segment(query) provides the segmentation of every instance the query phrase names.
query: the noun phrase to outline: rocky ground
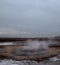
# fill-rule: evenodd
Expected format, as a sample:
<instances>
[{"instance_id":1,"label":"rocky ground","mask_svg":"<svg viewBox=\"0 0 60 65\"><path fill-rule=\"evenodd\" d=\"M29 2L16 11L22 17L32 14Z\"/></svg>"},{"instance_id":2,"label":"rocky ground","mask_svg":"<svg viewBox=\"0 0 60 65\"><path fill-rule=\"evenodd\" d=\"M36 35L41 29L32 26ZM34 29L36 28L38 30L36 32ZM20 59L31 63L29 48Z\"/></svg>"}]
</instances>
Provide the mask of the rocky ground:
<instances>
[{"instance_id":1,"label":"rocky ground","mask_svg":"<svg viewBox=\"0 0 60 65\"><path fill-rule=\"evenodd\" d=\"M4 59L5 60L0 60L0 65L60 65L60 55L54 57L47 59L49 60L44 60L43 62L39 62L39 63L35 61L25 60L21 61L17 61Z\"/></svg>"}]
</instances>

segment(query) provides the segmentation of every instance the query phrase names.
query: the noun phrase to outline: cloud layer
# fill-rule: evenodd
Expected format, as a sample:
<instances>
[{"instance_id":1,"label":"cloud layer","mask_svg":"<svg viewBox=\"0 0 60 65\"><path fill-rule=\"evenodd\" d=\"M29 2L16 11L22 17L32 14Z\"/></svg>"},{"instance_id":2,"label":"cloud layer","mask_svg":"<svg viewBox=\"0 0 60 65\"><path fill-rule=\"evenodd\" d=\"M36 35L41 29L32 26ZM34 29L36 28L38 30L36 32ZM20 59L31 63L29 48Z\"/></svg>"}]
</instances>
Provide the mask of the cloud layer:
<instances>
[{"instance_id":1,"label":"cloud layer","mask_svg":"<svg viewBox=\"0 0 60 65\"><path fill-rule=\"evenodd\" d=\"M25 32L33 33L31 36L50 36L54 35L52 36L59 35L60 35L60 0L0 0L0 28L5 28L14 29L20 32L24 31ZM30 35L31 34L27 35L28 36L30 36ZM0 33L1 35L1 31Z\"/></svg>"}]
</instances>

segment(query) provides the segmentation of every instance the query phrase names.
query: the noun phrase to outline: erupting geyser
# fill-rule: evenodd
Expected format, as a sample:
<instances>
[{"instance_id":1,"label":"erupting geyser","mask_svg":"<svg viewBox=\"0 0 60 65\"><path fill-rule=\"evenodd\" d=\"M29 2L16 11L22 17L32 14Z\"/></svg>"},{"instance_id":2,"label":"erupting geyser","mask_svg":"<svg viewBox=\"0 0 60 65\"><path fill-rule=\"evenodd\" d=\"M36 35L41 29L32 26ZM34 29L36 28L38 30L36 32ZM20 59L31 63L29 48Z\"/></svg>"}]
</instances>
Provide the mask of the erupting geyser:
<instances>
[{"instance_id":1,"label":"erupting geyser","mask_svg":"<svg viewBox=\"0 0 60 65\"><path fill-rule=\"evenodd\" d=\"M19 56L22 55L33 55L40 54L46 52L46 49L50 48L49 47L50 42L44 41L36 41L28 40L25 44L27 45L21 48L16 48L13 53L14 54Z\"/></svg>"}]
</instances>

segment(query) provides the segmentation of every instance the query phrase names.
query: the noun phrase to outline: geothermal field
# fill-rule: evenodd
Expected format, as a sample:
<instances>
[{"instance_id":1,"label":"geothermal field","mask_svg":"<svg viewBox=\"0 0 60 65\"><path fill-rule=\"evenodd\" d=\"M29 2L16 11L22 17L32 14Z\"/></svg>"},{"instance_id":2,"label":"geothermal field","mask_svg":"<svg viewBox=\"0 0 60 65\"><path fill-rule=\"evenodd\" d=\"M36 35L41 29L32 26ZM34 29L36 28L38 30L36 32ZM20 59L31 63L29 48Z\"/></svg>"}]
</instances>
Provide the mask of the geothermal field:
<instances>
[{"instance_id":1,"label":"geothermal field","mask_svg":"<svg viewBox=\"0 0 60 65\"><path fill-rule=\"evenodd\" d=\"M9 42L5 41L4 42L0 42L0 65L9 65L7 64L12 65L58 65L56 64L60 65L60 47L59 39L55 39L51 38L53 39L43 40L38 40L34 39L36 40L32 39L34 40L30 39L23 41L19 40L21 41L12 41L10 40ZM59 51L56 51L56 49L59 50ZM53 49L50 49L51 48Z\"/></svg>"}]
</instances>

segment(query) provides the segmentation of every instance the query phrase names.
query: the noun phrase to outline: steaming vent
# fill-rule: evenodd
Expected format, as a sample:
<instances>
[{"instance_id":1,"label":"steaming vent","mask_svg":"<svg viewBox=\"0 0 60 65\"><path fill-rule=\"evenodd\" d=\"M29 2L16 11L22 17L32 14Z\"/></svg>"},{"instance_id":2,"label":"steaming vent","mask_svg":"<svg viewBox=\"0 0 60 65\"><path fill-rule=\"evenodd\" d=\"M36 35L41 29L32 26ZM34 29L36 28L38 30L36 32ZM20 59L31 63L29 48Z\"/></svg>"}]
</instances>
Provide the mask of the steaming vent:
<instances>
[{"instance_id":1,"label":"steaming vent","mask_svg":"<svg viewBox=\"0 0 60 65\"><path fill-rule=\"evenodd\" d=\"M29 49L31 50L25 49L18 48L14 50L13 54L17 56L22 56L31 55L35 55L43 53L47 50L44 49L36 50L31 49L33 50Z\"/></svg>"},{"instance_id":2,"label":"steaming vent","mask_svg":"<svg viewBox=\"0 0 60 65\"><path fill-rule=\"evenodd\" d=\"M13 54L18 56L22 55L26 56L24 55L33 55L45 53L47 49L48 49L50 44L51 44L51 41L36 41L28 40L25 44L27 45L22 47L23 48L18 48L14 49L14 50Z\"/></svg>"}]
</instances>

